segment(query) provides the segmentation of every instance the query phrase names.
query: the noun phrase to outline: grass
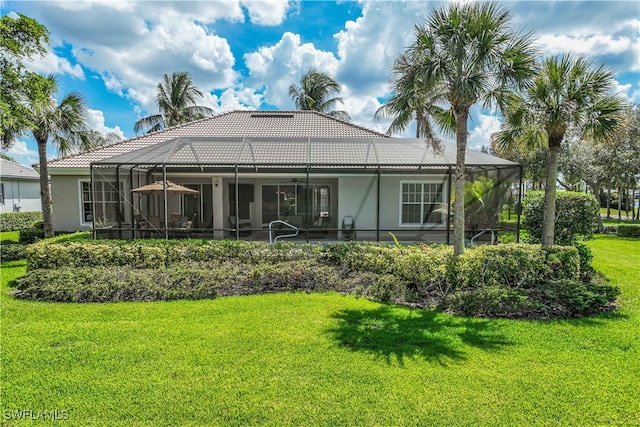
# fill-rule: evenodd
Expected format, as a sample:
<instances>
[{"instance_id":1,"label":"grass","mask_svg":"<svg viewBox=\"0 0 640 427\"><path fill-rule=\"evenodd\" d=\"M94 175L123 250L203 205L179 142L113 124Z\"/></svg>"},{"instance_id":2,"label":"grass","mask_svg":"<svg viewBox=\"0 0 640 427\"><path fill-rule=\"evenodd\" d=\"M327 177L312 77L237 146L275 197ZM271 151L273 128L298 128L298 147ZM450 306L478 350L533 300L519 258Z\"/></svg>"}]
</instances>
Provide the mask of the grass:
<instances>
[{"instance_id":1,"label":"grass","mask_svg":"<svg viewBox=\"0 0 640 427\"><path fill-rule=\"evenodd\" d=\"M628 216L626 211L622 210L621 212L620 210L620 215L623 221L630 220L630 221L634 221L631 216L633 212L629 211L629 216ZM619 221L618 218L618 213L619 213L617 209L611 208L610 211L610 218L607 219ZM602 215L606 215L607 213L607 208L605 207L601 207L600 210L600 214ZM604 216L603 219L605 219Z\"/></svg>"},{"instance_id":2,"label":"grass","mask_svg":"<svg viewBox=\"0 0 640 427\"><path fill-rule=\"evenodd\" d=\"M25 273L24 262L5 263L2 267L1 320L2 373L0 395L3 411L38 410L66 411L68 425L417 425L637 425L640 421L640 258L637 240L605 236L588 243L595 255L594 265L622 290L621 312L588 319L550 322L471 319L381 304L332 293L315 294L291 293L225 298L207 301L99 304L57 304L14 300L7 295L8 283Z\"/></svg>"},{"instance_id":3,"label":"grass","mask_svg":"<svg viewBox=\"0 0 640 427\"><path fill-rule=\"evenodd\" d=\"M5 240L9 240L17 242L19 239L19 231L3 231L5 232L0 232L0 241Z\"/></svg>"}]
</instances>

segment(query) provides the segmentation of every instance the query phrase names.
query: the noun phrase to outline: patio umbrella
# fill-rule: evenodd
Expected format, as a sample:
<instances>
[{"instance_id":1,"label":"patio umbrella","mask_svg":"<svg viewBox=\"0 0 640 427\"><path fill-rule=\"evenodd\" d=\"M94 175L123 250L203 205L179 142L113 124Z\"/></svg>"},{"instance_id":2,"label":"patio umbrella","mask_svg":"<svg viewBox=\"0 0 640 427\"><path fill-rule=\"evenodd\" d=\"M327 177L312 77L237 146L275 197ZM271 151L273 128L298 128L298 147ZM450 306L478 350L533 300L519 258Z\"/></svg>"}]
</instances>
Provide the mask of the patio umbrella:
<instances>
[{"instance_id":1,"label":"patio umbrella","mask_svg":"<svg viewBox=\"0 0 640 427\"><path fill-rule=\"evenodd\" d=\"M130 191L141 194L152 194L163 193L165 189L164 181L155 181L154 183L135 188ZM199 191L180 185L174 183L170 181L166 181L166 190L167 194L190 194L194 195L199 194Z\"/></svg>"}]
</instances>

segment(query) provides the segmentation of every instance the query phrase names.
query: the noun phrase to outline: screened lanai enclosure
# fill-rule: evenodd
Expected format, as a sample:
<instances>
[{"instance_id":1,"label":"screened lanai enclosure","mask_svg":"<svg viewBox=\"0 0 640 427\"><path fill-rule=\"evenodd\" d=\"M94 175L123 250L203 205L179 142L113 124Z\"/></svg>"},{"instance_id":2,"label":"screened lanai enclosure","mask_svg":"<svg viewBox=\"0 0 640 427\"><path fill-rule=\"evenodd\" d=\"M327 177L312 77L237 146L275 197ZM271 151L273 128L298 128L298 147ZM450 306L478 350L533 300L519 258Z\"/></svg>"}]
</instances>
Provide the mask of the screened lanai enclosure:
<instances>
[{"instance_id":1,"label":"screened lanai enclosure","mask_svg":"<svg viewBox=\"0 0 640 427\"><path fill-rule=\"evenodd\" d=\"M455 165L455 145L443 143L437 151L420 139L374 138L294 138L182 137L91 163L91 181L85 186L83 213L85 221L92 221L95 238L139 239L144 238L171 238L240 239L270 241L294 240L311 242L344 240L387 241L394 237L403 242L450 242L452 238L453 176ZM495 242L499 233L517 233L519 226L518 208L520 199L521 169L518 164L486 154L466 150L465 234L469 242Z\"/></svg>"}]
</instances>

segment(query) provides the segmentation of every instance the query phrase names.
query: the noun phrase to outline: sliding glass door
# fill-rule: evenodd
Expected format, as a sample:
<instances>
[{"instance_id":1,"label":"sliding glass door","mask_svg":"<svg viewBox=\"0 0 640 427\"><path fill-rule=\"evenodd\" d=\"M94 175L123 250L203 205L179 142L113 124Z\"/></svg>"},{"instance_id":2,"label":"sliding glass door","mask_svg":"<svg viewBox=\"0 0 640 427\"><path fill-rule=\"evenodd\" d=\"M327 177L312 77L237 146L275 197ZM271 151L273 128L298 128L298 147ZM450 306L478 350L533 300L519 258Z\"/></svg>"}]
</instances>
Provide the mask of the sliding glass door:
<instances>
[{"instance_id":1,"label":"sliding glass door","mask_svg":"<svg viewBox=\"0 0 640 427\"><path fill-rule=\"evenodd\" d=\"M314 184L307 186L303 184L288 184L262 185L262 219L263 225L278 219L292 223L297 226L307 225L311 227L320 226L324 222L328 222L331 210L330 201L330 185Z\"/></svg>"}]
</instances>

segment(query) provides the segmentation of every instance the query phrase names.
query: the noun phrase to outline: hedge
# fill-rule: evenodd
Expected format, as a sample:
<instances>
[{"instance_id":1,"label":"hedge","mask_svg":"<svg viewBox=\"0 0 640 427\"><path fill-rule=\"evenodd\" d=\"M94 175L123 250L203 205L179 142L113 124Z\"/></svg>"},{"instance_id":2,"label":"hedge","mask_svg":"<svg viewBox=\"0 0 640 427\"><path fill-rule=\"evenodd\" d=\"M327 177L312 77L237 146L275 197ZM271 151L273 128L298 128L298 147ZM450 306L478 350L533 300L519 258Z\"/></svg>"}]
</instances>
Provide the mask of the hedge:
<instances>
[{"instance_id":1,"label":"hedge","mask_svg":"<svg viewBox=\"0 0 640 427\"><path fill-rule=\"evenodd\" d=\"M617 235L621 237L625 237L640 238L640 224L619 224L618 226Z\"/></svg>"},{"instance_id":2,"label":"hedge","mask_svg":"<svg viewBox=\"0 0 640 427\"><path fill-rule=\"evenodd\" d=\"M212 241L157 241L153 242L81 241L70 238L66 240L43 241L27 247L28 272L18 283L16 296L27 299L78 302L135 301L207 298L223 296L285 291L338 291L381 301L446 310L453 313L489 317L575 317L615 308L616 288L592 282L591 274L584 274L590 258L578 248L556 246L549 248L527 244L510 244L475 246L456 259L451 247L442 245L392 245L380 243L340 243L321 245L286 243L271 246L261 242Z\"/></svg>"},{"instance_id":3,"label":"hedge","mask_svg":"<svg viewBox=\"0 0 640 427\"><path fill-rule=\"evenodd\" d=\"M43 221L43 216L41 211L35 212L9 212L0 214L0 232L11 231L16 231L31 228L37 223Z\"/></svg>"},{"instance_id":4,"label":"hedge","mask_svg":"<svg viewBox=\"0 0 640 427\"><path fill-rule=\"evenodd\" d=\"M14 241L8 240L0 241L0 261L4 262L7 261L14 261L24 259L26 256L26 251L27 245L19 243Z\"/></svg>"}]
</instances>

